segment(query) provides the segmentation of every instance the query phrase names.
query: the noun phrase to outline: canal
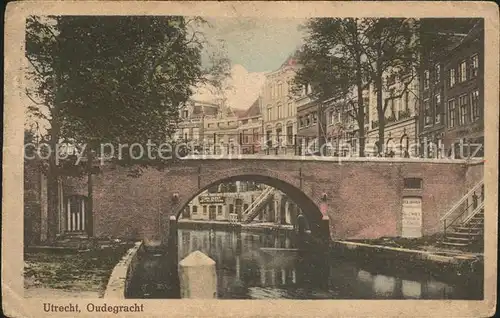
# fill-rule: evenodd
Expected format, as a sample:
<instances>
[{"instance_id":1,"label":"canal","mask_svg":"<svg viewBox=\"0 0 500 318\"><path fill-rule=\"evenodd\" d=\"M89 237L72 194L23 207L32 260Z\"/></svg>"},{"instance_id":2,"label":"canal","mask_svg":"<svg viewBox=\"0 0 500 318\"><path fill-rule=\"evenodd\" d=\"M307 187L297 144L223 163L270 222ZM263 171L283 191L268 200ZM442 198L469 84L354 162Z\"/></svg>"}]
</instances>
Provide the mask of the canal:
<instances>
[{"instance_id":1,"label":"canal","mask_svg":"<svg viewBox=\"0 0 500 318\"><path fill-rule=\"evenodd\" d=\"M473 280L466 283L455 280L446 282L422 271L413 271L410 266L404 269L378 266L367 260L339 258L334 256L316 255L312 253L302 253L292 250L296 245L296 239L292 232L266 234L224 231L178 229L179 247L179 261L193 251L200 250L216 261L216 267L218 283L217 290L219 299L482 299L482 282ZM165 261L160 255L149 254L141 261L136 291L128 297L133 298L169 298L176 293L160 282L168 281L168 269L164 268ZM273 248L282 248L290 250L277 251Z\"/></svg>"}]
</instances>

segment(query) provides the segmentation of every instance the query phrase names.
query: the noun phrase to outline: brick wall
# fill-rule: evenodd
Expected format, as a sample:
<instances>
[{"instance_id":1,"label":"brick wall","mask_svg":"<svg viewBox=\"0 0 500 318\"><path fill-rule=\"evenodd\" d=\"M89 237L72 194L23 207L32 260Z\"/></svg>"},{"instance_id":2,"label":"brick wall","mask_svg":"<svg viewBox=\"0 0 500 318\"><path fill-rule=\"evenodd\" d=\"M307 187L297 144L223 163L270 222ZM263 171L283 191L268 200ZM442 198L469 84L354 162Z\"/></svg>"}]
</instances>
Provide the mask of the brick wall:
<instances>
[{"instance_id":1,"label":"brick wall","mask_svg":"<svg viewBox=\"0 0 500 318\"><path fill-rule=\"evenodd\" d=\"M39 244L41 239L42 226L41 222L42 208L42 203L41 199L43 191L41 181L42 175L40 169L39 162L34 160L26 160L24 163L24 198L23 196L24 203L24 241L26 246Z\"/></svg>"},{"instance_id":2,"label":"brick wall","mask_svg":"<svg viewBox=\"0 0 500 318\"><path fill-rule=\"evenodd\" d=\"M250 179L269 184L280 189L299 204L310 221L318 220L321 215L318 207L324 192L327 196L328 214L331 221L331 235L335 238L374 238L382 236L399 236L401 229L402 197L408 195L422 197L423 233L430 234L440 230L439 218L467 191L467 183L481 175L478 167L469 168L463 163L438 162L429 160L424 162L358 161L331 162L290 160L246 160L186 160L162 171L151 168L145 169L139 177L129 177L125 168L105 166L100 174L94 177L94 236L103 236L145 238L149 240L159 240L166 237L168 230L168 219L170 215L179 215L183 207L205 188L222 180ZM70 179L65 184L65 194L86 194L86 179ZM403 180L406 176L422 178L424 186L419 190L403 190ZM178 193L178 200L173 199L174 193Z\"/></svg>"}]
</instances>

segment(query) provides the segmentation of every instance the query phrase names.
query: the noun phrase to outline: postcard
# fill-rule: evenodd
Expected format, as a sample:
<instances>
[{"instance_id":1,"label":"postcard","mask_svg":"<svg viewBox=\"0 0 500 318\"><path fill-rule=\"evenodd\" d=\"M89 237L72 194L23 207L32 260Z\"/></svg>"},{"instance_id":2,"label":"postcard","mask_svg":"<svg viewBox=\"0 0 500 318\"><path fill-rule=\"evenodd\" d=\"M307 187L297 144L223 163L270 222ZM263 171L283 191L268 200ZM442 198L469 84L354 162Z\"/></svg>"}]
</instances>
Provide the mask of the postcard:
<instances>
[{"instance_id":1,"label":"postcard","mask_svg":"<svg viewBox=\"0 0 500 318\"><path fill-rule=\"evenodd\" d=\"M185 317L236 317L435 316L486 317L496 311L496 283L499 86L498 6L487 2L328 2L36 1L9 2L6 13L2 242L2 303L6 315L13 317Z\"/></svg>"}]
</instances>

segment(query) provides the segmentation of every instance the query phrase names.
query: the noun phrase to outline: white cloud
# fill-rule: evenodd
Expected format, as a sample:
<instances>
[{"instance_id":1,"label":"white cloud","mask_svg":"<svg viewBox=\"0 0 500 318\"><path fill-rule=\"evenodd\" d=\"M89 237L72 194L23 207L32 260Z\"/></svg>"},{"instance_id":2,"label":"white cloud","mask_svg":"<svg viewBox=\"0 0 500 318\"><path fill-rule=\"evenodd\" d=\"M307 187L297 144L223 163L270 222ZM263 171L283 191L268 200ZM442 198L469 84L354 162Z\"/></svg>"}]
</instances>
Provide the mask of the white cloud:
<instances>
[{"instance_id":1,"label":"white cloud","mask_svg":"<svg viewBox=\"0 0 500 318\"><path fill-rule=\"evenodd\" d=\"M265 80L265 72L249 72L241 65L237 64L232 66L231 73L231 77L227 82L227 86L231 88L224 91L224 96L226 100L226 105L235 109L248 109L258 97ZM219 98L216 93L211 91L206 87L199 87L193 97L193 99L201 101L208 101L206 102L214 101Z\"/></svg>"}]
</instances>

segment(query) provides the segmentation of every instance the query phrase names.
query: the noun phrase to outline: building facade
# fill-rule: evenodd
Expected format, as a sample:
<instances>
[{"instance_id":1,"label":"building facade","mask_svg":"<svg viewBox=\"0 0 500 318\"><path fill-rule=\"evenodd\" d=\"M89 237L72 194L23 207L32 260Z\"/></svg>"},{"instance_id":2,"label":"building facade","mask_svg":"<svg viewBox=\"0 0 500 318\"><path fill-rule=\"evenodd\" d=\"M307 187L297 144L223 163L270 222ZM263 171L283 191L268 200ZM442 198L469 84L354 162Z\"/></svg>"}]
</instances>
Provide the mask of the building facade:
<instances>
[{"instance_id":1,"label":"building facade","mask_svg":"<svg viewBox=\"0 0 500 318\"><path fill-rule=\"evenodd\" d=\"M382 153L378 154L384 156L408 156L410 151L416 152L416 149L411 149L418 139L418 123L419 79L417 75L412 78L413 74L407 74L401 78L393 77L386 78L386 85L387 89L383 91L383 103L388 105L385 111L384 118L385 125L384 132L384 145L382 145ZM370 122L368 134L368 144L374 156L378 148L379 124L376 96L376 92L372 86L370 92L370 101L369 112ZM409 81L406 90L404 88L408 82Z\"/></svg>"},{"instance_id":2,"label":"building facade","mask_svg":"<svg viewBox=\"0 0 500 318\"><path fill-rule=\"evenodd\" d=\"M261 151L263 143L262 132L263 128L263 124L262 115L260 109L260 96L250 107L250 108L240 115L238 119L238 126L239 144L241 148L243 154L249 154L258 153Z\"/></svg>"},{"instance_id":3,"label":"building facade","mask_svg":"<svg viewBox=\"0 0 500 318\"><path fill-rule=\"evenodd\" d=\"M331 153L335 156L345 156L349 153L350 156L358 156L361 135L358 122L356 118L358 103L357 89L354 88L342 98L325 100L323 107L325 111L327 138L328 143L331 145ZM370 97L369 90L363 90L364 120L364 136L366 137L368 131L370 115L369 108ZM365 144L365 155L371 155L367 148L368 144Z\"/></svg>"},{"instance_id":4,"label":"building facade","mask_svg":"<svg viewBox=\"0 0 500 318\"><path fill-rule=\"evenodd\" d=\"M205 135L204 129L205 125L203 121L217 118L220 111L220 107L217 103L204 102L193 100L189 100L188 102L180 106L179 111L179 115L180 121L178 125L178 130L174 137L175 139L190 140L198 140L203 139L200 137Z\"/></svg>"},{"instance_id":5,"label":"building facade","mask_svg":"<svg viewBox=\"0 0 500 318\"><path fill-rule=\"evenodd\" d=\"M443 143L445 154L457 157L482 157L484 153L484 40L484 28L483 21L479 20L467 35L446 57L444 65L444 71L446 78L444 97L445 103L445 119L446 125L443 136Z\"/></svg>"},{"instance_id":6,"label":"building facade","mask_svg":"<svg viewBox=\"0 0 500 318\"><path fill-rule=\"evenodd\" d=\"M297 135L295 141L299 147L298 154L306 154L311 152L315 152L319 150L318 145L319 147L318 137L322 133L320 124L319 123L319 117L321 110L322 112L320 101L319 101L311 96L311 89L310 85L305 85L299 97L295 99L295 101L297 112L296 118L297 126Z\"/></svg>"},{"instance_id":7,"label":"building facade","mask_svg":"<svg viewBox=\"0 0 500 318\"><path fill-rule=\"evenodd\" d=\"M294 137L297 133L296 115L297 111L292 92L292 83L296 70L295 58L291 57L277 70L266 74L266 79L261 94L260 105L263 121L263 130L265 142L265 148L278 148L283 151L293 149Z\"/></svg>"},{"instance_id":8,"label":"building facade","mask_svg":"<svg viewBox=\"0 0 500 318\"><path fill-rule=\"evenodd\" d=\"M483 98L484 80L484 71L483 24L479 19L463 19L450 27L450 34L446 43L429 49L423 53L424 64L420 81L421 101L420 105L419 130L421 157L463 157L473 153L477 156L483 156L482 145L484 145L484 102ZM423 21L430 24L434 21ZM469 151L469 144L473 145Z\"/></svg>"},{"instance_id":9,"label":"building facade","mask_svg":"<svg viewBox=\"0 0 500 318\"><path fill-rule=\"evenodd\" d=\"M199 221L234 221L239 222L242 220L242 216L268 186L249 181L237 181L218 184L204 191L198 195L186 206L181 215L182 219L187 219ZM275 189L271 194L272 198L261 208L261 210L255 218L253 222L274 222L282 224L294 224L296 218L300 211L297 205L285 194Z\"/></svg>"}]
</instances>

